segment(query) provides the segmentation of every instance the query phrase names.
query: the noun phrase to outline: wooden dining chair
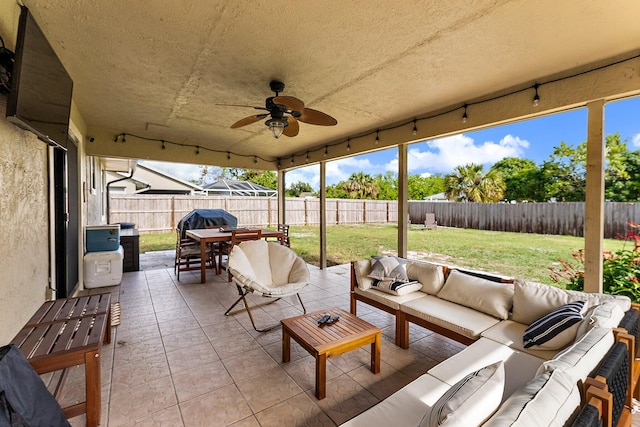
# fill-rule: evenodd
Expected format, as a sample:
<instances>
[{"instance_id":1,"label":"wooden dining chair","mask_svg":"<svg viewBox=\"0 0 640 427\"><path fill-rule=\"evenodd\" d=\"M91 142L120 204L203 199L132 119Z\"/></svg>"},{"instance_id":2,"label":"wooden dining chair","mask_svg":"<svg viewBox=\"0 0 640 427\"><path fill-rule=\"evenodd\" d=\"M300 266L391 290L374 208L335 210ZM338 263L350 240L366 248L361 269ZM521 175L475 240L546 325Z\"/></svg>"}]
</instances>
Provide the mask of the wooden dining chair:
<instances>
[{"instance_id":1,"label":"wooden dining chair","mask_svg":"<svg viewBox=\"0 0 640 427\"><path fill-rule=\"evenodd\" d=\"M213 262L213 266L217 274L221 274L221 266L220 268L221 257L224 252L225 255L228 251L227 245L230 243L222 241L209 243L209 248L211 249ZM207 229L211 229L226 230L232 227L227 224L223 225L208 225L204 227ZM216 258L218 258L218 262L216 262Z\"/></svg>"},{"instance_id":2,"label":"wooden dining chair","mask_svg":"<svg viewBox=\"0 0 640 427\"><path fill-rule=\"evenodd\" d=\"M289 229L289 225L287 224L278 224L278 231L282 231L284 236L281 242L284 246L290 247Z\"/></svg>"},{"instance_id":3,"label":"wooden dining chair","mask_svg":"<svg viewBox=\"0 0 640 427\"><path fill-rule=\"evenodd\" d=\"M205 262L208 268L215 268L215 259L213 258L213 254L210 248L207 248L204 261L201 258L201 251L199 242L194 240L182 237L181 229L177 229L176 251L175 256L174 271L177 275L177 280L180 280L180 272L185 271L200 270L201 266L201 262Z\"/></svg>"}]
</instances>

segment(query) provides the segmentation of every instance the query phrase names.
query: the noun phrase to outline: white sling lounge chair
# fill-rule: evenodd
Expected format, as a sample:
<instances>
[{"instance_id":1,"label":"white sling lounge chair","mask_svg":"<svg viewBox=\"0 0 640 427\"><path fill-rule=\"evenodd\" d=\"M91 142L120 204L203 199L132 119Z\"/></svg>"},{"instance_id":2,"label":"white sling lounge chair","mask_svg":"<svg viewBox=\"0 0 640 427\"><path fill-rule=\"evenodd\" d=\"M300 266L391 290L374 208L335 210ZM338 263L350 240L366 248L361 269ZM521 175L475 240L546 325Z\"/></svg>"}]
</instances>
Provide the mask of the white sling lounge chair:
<instances>
[{"instance_id":1,"label":"white sling lounge chair","mask_svg":"<svg viewBox=\"0 0 640 427\"><path fill-rule=\"evenodd\" d=\"M259 305L270 304L283 297L296 295L306 314L306 310L298 292L308 285L310 280L308 268L304 260L288 247L275 242L268 242L264 240L245 241L234 246L228 258L227 269L237 287L240 296L236 302L226 311L224 315L231 315L246 309L255 330L259 332L266 332L280 325L278 324L260 330L256 327L246 296L252 292L274 300ZM244 304L245 308L233 312L231 311L241 300Z\"/></svg>"}]
</instances>

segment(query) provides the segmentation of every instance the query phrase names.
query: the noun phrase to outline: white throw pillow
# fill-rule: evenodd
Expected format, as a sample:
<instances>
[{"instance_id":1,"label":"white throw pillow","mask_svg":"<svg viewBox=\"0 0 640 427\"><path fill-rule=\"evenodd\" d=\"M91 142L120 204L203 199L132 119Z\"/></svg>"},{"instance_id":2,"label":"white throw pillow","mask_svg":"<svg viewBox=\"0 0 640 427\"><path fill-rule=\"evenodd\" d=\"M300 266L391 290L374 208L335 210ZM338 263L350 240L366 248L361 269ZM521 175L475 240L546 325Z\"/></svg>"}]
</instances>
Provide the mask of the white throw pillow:
<instances>
[{"instance_id":1,"label":"white throw pillow","mask_svg":"<svg viewBox=\"0 0 640 427\"><path fill-rule=\"evenodd\" d=\"M408 282L409 280L406 271L405 265L408 260L398 257L374 256L371 260L371 271L368 276L373 279L403 281Z\"/></svg>"},{"instance_id":2,"label":"white throw pillow","mask_svg":"<svg viewBox=\"0 0 640 427\"><path fill-rule=\"evenodd\" d=\"M503 320L507 319L512 305L512 300L514 291L513 284L509 283L500 283L477 277L452 269L442 289L438 292L437 297L446 300L474 309Z\"/></svg>"},{"instance_id":3,"label":"white throw pillow","mask_svg":"<svg viewBox=\"0 0 640 427\"><path fill-rule=\"evenodd\" d=\"M406 295L413 292L420 290L422 288L422 284L416 281L410 282L401 282L390 280L380 280L374 279L371 288L379 290L383 292L388 293L394 295Z\"/></svg>"},{"instance_id":4,"label":"white throw pillow","mask_svg":"<svg viewBox=\"0 0 640 427\"><path fill-rule=\"evenodd\" d=\"M452 426L476 426L481 424L489 418L499 407L503 396L505 380L504 362L497 362L472 373L466 376L447 391L432 407L430 412L424 415L419 427Z\"/></svg>"},{"instance_id":5,"label":"white throw pillow","mask_svg":"<svg viewBox=\"0 0 640 427\"><path fill-rule=\"evenodd\" d=\"M544 350L558 350L574 342L580 322L583 320L583 314L586 310L586 301L575 301L557 308L529 325L526 329L523 338L524 348L532 348Z\"/></svg>"},{"instance_id":6,"label":"white throw pillow","mask_svg":"<svg viewBox=\"0 0 640 427\"><path fill-rule=\"evenodd\" d=\"M418 280L422 285L421 291L435 296L441 290L444 283L444 274L442 266L420 261L409 261L406 265L406 269L409 280Z\"/></svg>"}]
</instances>

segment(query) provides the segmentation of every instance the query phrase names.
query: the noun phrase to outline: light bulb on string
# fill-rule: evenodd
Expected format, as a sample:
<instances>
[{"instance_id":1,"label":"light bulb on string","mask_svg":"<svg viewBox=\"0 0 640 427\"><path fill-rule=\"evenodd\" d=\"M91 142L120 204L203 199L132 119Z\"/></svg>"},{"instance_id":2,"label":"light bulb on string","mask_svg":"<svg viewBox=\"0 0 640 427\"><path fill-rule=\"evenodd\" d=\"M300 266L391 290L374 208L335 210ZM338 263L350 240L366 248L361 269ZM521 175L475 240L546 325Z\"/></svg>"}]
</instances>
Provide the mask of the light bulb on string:
<instances>
[{"instance_id":1,"label":"light bulb on string","mask_svg":"<svg viewBox=\"0 0 640 427\"><path fill-rule=\"evenodd\" d=\"M464 107L464 112L462 118L462 123L466 123L468 118L467 113L467 104L465 104Z\"/></svg>"},{"instance_id":2,"label":"light bulb on string","mask_svg":"<svg viewBox=\"0 0 640 427\"><path fill-rule=\"evenodd\" d=\"M347 152L350 152L351 147L350 146L350 139L348 139L347 142L347 146L346 148Z\"/></svg>"},{"instance_id":3,"label":"light bulb on string","mask_svg":"<svg viewBox=\"0 0 640 427\"><path fill-rule=\"evenodd\" d=\"M325 146L324 157L326 158L328 154L328 146Z\"/></svg>"},{"instance_id":4,"label":"light bulb on string","mask_svg":"<svg viewBox=\"0 0 640 427\"><path fill-rule=\"evenodd\" d=\"M375 142L376 146L378 144L380 140L379 139L379 130L376 130L376 135Z\"/></svg>"},{"instance_id":5,"label":"light bulb on string","mask_svg":"<svg viewBox=\"0 0 640 427\"><path fill-rule=\"evenodd\" d=\"M534 86L535 91L535 95L533 99L533 106L536 107L539 105L540 98L538 92L539 84L536 83Z\"/></svg>"},{"instance_id":6,"label":"light bulb on string","mask_svg":"<svg viewBox=\"0 0 640 427\"><path fill-rule=\"evenodd\" d=\"M165 145L165 141L163 140L161 141L162 143L161 149L164 150L166 149Z\"/></svg>"},{"instance_id":7,"label":"light bulb on string","mask_svg":"<svg viewBox=\"0 0 640 427\"><path fill-rule=\"evenodd\" d=\"M413 136L416 136L417 134L417 128L416 119L414 119L413 124L413 128L412 132Z\"/></svg>"}]
</instances>

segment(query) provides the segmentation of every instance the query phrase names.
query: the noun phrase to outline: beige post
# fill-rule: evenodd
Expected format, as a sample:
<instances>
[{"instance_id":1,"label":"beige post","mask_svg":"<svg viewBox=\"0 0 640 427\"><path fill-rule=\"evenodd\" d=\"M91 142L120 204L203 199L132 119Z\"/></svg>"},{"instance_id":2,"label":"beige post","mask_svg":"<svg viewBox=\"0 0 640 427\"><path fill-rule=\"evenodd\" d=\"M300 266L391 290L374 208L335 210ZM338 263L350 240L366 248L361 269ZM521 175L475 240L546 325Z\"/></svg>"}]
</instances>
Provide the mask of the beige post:
<instances>
[{"instance_id":1,"label":"beige post","mask_svg":"<svg viewBox=\"0 0 640 427\"><path fill-rule=\"evenodd\" d=\"M397 250L400 257L406 257L407 253L408 205L407 199L408 197L408 188L407 184L408 172L408 167L407 163L408 157L408 144L404 143L398 145L398 201L398 246Z\"/></svg>"},{"instance_id":2,"label":"beige post","mask_svg":"<svg viewBox=\"0 0 640 427\"><path fill-rule=\"evenodd\" d=\"M327 246L326 231L326 162L321 160L320 165L320 249L320 269L326 269L327 265L327 259L326 246Z\"/></svg>"},{"instance_id":3,"label":"beige post","mask_svg":"<svg viewBox=\"0 0 640 427\"><path fill-rule=\"evenodd\" d=\"M585 272L584 291L589 292L603 292L603 281L602 276L603 272L602 259L604 227L604 188L605 140L603 135L604 123L604 99L587 103L588 111L588 130L586 176L585 217L584 233L585 237Z\"/></svg>"}]
</instances>

